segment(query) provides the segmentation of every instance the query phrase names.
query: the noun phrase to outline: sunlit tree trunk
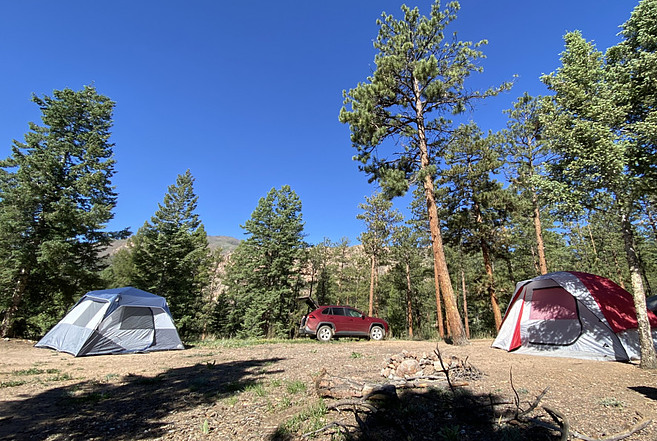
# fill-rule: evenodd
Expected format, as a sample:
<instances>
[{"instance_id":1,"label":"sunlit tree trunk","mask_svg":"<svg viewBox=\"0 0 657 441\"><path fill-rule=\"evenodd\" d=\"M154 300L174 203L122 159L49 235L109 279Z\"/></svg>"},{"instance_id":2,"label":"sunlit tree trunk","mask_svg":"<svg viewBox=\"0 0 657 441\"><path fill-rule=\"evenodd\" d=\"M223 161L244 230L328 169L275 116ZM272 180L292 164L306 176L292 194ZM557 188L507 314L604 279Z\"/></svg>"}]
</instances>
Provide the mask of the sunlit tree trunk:
<instances>
[{"instance_id":1,"label":"sunlit tree trunk","mask_svg":"<svg viewBox=\"0 0 657 441\"><path fill-rule=\"evenodd\" d=\"M655 351L654 343L651 334L651 330L647 312L645 292L641 275L638 258L635 247L632 227L628 215L624 213L621 216L622 232L631 279L634 300L638 324L639 341L641 353L640 367L646 369L657 369L657 357Z\"/></svg>"},{"instance_id":2,"label":"sunlit tree trunk","mask_svg":"<svg viewBox=\"0 0 657 441\"><path fill-rule=\"evenodd\" d=\"M406 280L407 284L406 288L406 304L407 314L408 332L409 338L413 339L413 324L412 301L412 288L410 272L410 266L408 262L405 264Z\"/></svg>"},{"instance_id":3,"label":"sunlit tree trunk","mask_svg":"<svg viewBox=\"0 0 657 441\"><path fill-rule=\"evenodd\" d=\"M534 191L532 195L533 211L533 221L535 230L537 245L538 260L540 275L547 274L548 270L545 252L540 215L540 209L538 201L538 197Z\"/></svg>"}]
</instances>

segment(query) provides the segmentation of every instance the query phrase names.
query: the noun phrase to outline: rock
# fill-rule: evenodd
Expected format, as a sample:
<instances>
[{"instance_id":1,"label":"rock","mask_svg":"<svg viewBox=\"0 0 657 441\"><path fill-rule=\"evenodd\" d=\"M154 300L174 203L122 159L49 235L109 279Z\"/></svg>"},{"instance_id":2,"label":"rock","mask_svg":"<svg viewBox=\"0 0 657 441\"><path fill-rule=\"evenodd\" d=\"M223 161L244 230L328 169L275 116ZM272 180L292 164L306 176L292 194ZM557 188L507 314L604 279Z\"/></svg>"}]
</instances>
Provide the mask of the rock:
<instances>
[{"instance_id":1,"label":"rock","mask_svg":"<svg viewBox=\"0 0 657 441\"><path fill-rule=\"evenodd\" d=\"M415 375L418 371L420 367L418 361L413 358L408 358L401 362L399 366L396 371L397 376L402 377L407 376L411 376Z\"/></svg>"}]
</instances>

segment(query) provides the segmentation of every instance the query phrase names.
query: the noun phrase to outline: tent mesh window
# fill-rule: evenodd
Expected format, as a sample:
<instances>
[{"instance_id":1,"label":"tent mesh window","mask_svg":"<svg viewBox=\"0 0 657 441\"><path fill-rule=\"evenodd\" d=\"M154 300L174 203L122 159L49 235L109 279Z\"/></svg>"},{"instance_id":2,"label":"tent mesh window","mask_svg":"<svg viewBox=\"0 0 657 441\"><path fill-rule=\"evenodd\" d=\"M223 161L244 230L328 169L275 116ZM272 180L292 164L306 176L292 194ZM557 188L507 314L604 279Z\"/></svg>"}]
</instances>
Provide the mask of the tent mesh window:
<instances>
[{"instance_id":1,"label":"tent mesh window","mask_svg":"<svg viewBox=\"0 0 657 441\"><path fill-rule=\"evenodd\" d=\"M76 307L82 309L82 311L75 321L74 320L73 325L83 327L87 327L91 321L96 315L103 307L107 303L90 300L86 300Z\"/></svg>"},{"instance_id":2,"label":"tent mesh window","mask_svg":"<svg viewBox=\"0 0 657 441\"><path fill-rule=\"evenodd\" d=\"M145 329L154 329L154 321L153 314L150 308L142 307L130 307L128 306L123 308L121 320L120 329L124 330Z\"/></svg>"}]
</instances>

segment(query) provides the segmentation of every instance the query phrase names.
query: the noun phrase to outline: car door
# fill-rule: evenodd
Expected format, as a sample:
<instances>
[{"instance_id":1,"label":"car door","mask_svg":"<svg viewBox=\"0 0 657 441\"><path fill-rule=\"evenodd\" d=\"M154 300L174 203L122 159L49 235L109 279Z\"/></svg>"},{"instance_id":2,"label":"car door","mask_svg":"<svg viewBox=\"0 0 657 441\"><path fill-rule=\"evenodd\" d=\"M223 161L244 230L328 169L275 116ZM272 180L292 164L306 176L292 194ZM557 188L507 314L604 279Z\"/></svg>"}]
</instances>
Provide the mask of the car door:
<instances>
[{"instance_id":1,"label":"car door","mask_svg":"<svg viewBox=\"0 0 657 441\"><path fill-rule=\"evenodd\" d=\"M352 332L359 334L367 334L369 331L369 322L364 319L364 315L359 311L353 308L345 308L345 314L349 319L349 326Z\"/></svg>"},{"instance_id":2,"label":"car door","mask_svg":"<svg viewBox=\"0 0 657 441\"><path fill-rule=\"evenodd\" d=\"M332 316L331 318L334 324L335 328L335 333L340 334L349 333L349 328L347 318L343 307L332 307Z\"/></svg>"}]
</instances>

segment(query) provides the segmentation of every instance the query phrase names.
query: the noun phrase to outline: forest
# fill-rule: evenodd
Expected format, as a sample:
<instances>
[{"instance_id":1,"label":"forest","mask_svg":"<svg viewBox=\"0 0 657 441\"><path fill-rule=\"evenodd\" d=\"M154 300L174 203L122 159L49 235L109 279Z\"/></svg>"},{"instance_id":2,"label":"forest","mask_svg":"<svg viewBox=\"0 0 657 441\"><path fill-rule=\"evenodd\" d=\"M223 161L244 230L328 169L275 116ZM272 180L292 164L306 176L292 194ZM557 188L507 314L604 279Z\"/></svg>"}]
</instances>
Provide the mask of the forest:
<instances>
[{"instance_id":1,"label":"forest","mask_svg":"<svg viewBox=\"0 0 657 441\"><path fill-rule=\"evenodd\" d=\"M156 212L135 232L106 230L119 197L111 183L116 170L111 133L115 102L92 87L56 90L51 96L32 96L41 113L41 124L31 123L23 141L13 141L11 155L0 163L0 336L38 338L54 325L85 291L107 287L134 286L166 297L182 338L188 340L230 337L295 337L305 306L296 299L310 295L322 304L348 304L389 321L394 338L443 339L462 345L472 338L495 335L516 283L548 272L575 270L606 276L633 294L640 328L650 333L644 307L657 282L657 0L641 0L620 30L621 42L603 52L577 30L565 35L560 65L539 79L550 93L540 97L513 90L513 81L480 91L468 88L467 78L478 70L486 42L461 41L444 33L458 15L459 3L434 4L426 17L416 8L402 6L402 19L384 13L378 23L373 73L353 88L345 90L338 120L350 128L355 163L376 190L359 205L363 229L356 244L343 239L312 244L305 242L302 200L289 185L273 188L254 204L252 215L241 226L246 236L233 251L209 247L190 170L182 172L169 187ZM506 110L506 129L488 133L463 115L481 101L504 92L517 94L514 106ZM411 202L404 217L393 203L406 194ZM119 250L108 255L107 248L120 239L129 239Z\"/></svg>"}]
</instances>

